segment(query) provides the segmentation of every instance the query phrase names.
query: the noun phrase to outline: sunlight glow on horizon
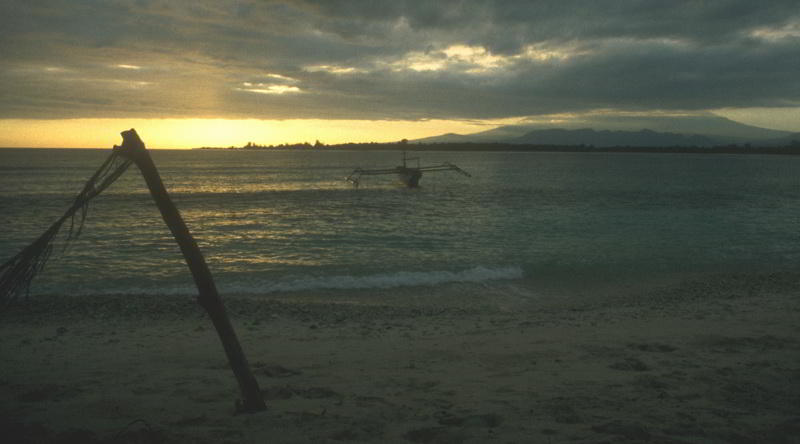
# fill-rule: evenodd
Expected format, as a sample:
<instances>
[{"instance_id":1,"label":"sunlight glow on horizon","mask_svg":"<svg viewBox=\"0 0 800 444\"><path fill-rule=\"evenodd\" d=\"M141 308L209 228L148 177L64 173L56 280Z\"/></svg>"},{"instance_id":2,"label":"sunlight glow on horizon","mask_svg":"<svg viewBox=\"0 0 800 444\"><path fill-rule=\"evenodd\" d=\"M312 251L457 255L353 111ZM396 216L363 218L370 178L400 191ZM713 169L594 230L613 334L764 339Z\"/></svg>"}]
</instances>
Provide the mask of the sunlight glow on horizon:
<instances>
[{"instance_id":1,"label":"sunlight glow on horizon","mask_svg":"<svg viewBox=\"0 0 800 444\"><path fill-rule=\"evenodd\" d=\"M436 120L405 121L396 120L333 120L311 119L272 120L238 119L150 119L134 118L92 119L79 119L40 120L32 119L0 119L0 147L59 148L109 148L115 144L121 143L120 132L134 127L149 148L178 148L217 147L242 146L250 142L261 145L277 145L285 143L313 143L317 140L325 144L334 144L352 142L394 142L403 139L415 139L449 133L470 133L491 129L501 125L518 123L521 119L508 119L485 121Z\"/></svg>"},{"instance_id":2,"label":"sunlight glow on horizon","mask_svg":"<svg viewBox=\"0 0 800 444\"><path fill-rule=\"evenodd\" d=\"M315 119L261 120L256 119L148 118L126 118L32 119L0 119L0 147L59 148L108 148L121 142L119 132L132 128L136 129L149 148L185 149L203 147L241 147L250 142L260 145L278 145L320 141L325 144L380 142L394 142L404 139L412 140L451 133L468 134L489 130L505 125L544 123L558 125L591 113L561 113L546 115L486 120L349 120ZM789 108L754 108L713 110L714 114L742 123L772 129L799 133L800 107ZM680 113L665 113L654 112L649 115L683 115ZM627 115L627 113L609 110L609 114Z\"/></svg>"}]
</instances>

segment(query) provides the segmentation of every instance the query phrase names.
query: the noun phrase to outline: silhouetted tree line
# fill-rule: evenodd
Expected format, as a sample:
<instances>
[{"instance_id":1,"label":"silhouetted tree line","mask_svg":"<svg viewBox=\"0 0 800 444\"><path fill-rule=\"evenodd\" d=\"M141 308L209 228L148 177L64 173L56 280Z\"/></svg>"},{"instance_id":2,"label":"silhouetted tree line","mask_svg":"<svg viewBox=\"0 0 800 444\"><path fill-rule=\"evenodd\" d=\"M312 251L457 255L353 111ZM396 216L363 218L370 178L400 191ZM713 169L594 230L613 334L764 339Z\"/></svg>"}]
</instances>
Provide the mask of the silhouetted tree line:
<instances>
[{"instance_id":1,"label":"silhouetted tree line","mask_svg":"<svg viewBox=\"0 0 800 444\"><path fill-rule=\"evenodd\" d=\"M549 145L469 142L461 143L413 143L404 139L398 142L383 143L373 142L355 143L355 142L327 145L317 140L313 145L307 142L294 144L260 145L249 142L244 146L236 149L259 150L281 149L286 150L306 150L313 149L336 150L397 150L420 151L430 150L443 151L503 151L526 152L594 152L601 153L605 152L634 153L698 153L721 154L757 154L800 155L800 140L793 140L786 146L753 146L749 144L739 145L733 144L708 147L698 146L670 146L660 147L626 146L598 147L591 145Z\"/></svg>"},{"instance_id":2,"label":"silhouetted tree line","mask_svg":"<svg viewBox=\"0 0 800 444\"><path fill-rule=\"evenodd\" d=\"M317 140L314 146L307 142L292 144L268 145L260 145L249 142L244 146L239 149L255 150L266 149L306 149L323 148L326 146Z\"/></svg>"}]
</instances>

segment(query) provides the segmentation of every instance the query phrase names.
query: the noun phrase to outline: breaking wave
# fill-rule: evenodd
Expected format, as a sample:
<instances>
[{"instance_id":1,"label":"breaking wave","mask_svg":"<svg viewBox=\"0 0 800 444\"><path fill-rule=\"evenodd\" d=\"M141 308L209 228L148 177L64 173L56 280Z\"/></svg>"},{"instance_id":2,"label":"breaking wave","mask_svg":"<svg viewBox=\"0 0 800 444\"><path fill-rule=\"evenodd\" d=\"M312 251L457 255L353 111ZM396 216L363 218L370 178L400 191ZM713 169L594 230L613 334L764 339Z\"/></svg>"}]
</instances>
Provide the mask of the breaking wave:
<instances>
[{"instance_id":1,"label":"breaking wave","mask_svg":"<svg viewBox=\"0 0 800 444\"><path fill-rule=\"evenodd\" d=\"M473 268L459 271L403 271L392 273L385 273L361 276L344 275L319 277L310 277L271 284L259 290L266 293L277 292L288 292L312 290L376 289L415 286L431 286L459 282L474 283L495 280L519 279L523 277L523 272L522 268L515 266L493 268L478 266Z\"/></svg>"},{"instance_id":2,"label":"breaking wave","mask_svg":"<svg viewBox=\"0 0 800 444\"><path fill-rule=\"evenodd\" d=\"M277 281L256 277L236 276L214 277L220 294L260 295L274 293L286 293L321 290L348 290L381 289L420 286L433 286L454 283L479 283L488 281L521 279L524 275L522 268L517 266L497 267L476 266L472 268L458 271L402 271L391 273L382 273L360 276L352 275L306 276ZM98 288L79 286L68 289L70 294L96 295L107 294L152 295L195 295L197 290L192 283L186 282L182 284L159 284L155 282L148 284L140 282L134 285L115 285ZM56 291L56 287L42 289L47 293L56 294L64 291L64 287Z\"/></svg>"}]
</instances>

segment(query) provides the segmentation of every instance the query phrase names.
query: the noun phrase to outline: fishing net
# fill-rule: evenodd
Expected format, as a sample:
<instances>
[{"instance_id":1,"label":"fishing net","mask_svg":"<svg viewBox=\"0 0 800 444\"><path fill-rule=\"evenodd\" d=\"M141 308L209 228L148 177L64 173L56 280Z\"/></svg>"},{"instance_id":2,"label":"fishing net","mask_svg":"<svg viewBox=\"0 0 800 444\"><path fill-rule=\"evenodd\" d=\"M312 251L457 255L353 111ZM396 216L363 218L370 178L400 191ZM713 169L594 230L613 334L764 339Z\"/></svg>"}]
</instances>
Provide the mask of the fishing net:
<instances>
[{"instance_id":1,"label":"fishing net","mask_svg":"<svg viewBox=\"0 0 800 444\"><path fill-rule=\"evenodd\" d=\"M0 266L0 304L6 305L14 300L21 293L29 294L30 284L37 274L43 270L52 254L58 235L65 223L69 220L69 227L64 236L64 245L62 251L66 249L70 242L80 236L88 213L90 200L99 195L122 175L131 164L131 160L121 157L115 149L93 175L87 181L70 206L60 218L54 223L38 238L14 256Z\"/></svg>"}]
</instances>

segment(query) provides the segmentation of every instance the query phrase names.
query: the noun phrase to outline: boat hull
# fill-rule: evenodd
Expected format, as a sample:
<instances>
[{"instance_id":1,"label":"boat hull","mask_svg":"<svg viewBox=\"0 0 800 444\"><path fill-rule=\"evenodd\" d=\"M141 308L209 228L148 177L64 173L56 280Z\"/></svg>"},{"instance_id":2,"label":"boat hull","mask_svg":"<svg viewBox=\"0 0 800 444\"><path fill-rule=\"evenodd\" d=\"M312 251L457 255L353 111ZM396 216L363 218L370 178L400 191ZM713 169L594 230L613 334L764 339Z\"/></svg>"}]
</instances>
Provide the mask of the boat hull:
<instances>
[{"instance_id":1,"label":"boat hull","mask_svg":"<svg viewBox=\"0 0 800 444\"><path fill-rule=\"evenodd\" d=\"M414 188L419 186L419 181L422 176L422 172L418 169L414 168L402 167L397 167L397 176L401 183L410 188Z\"/></svg>"}]
</instances>

